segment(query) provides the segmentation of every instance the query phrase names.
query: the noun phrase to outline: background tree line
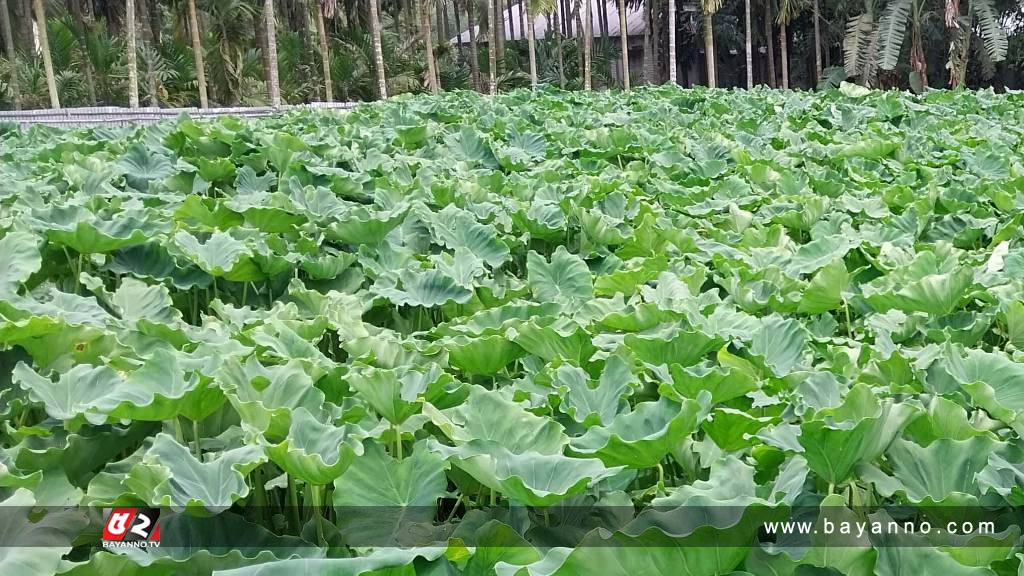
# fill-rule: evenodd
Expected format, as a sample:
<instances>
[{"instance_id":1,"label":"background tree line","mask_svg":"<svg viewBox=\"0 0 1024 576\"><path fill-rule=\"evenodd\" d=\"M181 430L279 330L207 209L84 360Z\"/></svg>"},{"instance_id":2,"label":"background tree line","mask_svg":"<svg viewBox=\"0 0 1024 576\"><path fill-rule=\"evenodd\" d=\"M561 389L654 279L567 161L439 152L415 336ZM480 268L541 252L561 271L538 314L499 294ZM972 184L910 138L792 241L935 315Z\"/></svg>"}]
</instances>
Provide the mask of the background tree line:
<instances>
[{"instance_id":1,"label":"background tree line","mask_svg":"<svg viewBox=\"0 0 1024 576\"><path fill-rule=\"evenodd\" d=\"M804 89L837 84L844 79L871 86L909 88L970 86L1020 87L1024 78L1024 0L623 0L529 0L520 6L516 0L0 0L0 107L15 108L105 105L189 106L277 104L324 100L368 100L400 93L462 88L489 92L545 83L569 89L597 89L666 82L746 87L757 84ZM627 39L626 13L640 14L646 25ZM611 18L618 18L619 38L610 37ZM538 17L546 23L532 35Z\"/></svg>"}]
</instances>

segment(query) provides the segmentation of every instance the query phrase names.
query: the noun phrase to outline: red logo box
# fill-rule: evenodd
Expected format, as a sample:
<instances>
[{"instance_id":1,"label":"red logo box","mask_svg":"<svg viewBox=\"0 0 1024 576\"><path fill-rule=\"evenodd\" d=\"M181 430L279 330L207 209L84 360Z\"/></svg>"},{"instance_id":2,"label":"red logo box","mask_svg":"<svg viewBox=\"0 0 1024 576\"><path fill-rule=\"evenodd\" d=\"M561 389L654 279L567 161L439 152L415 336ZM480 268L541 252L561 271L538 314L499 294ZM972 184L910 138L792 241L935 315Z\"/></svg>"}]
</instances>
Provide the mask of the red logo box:
<instances>
[{"instance_id":1,"label":"red logo box","mask_svg":"<svg viewBox=\"0 0 1024 576\"><path fill-rule=\"evenodd\" d=\"M105 520L102 538L103 545L108 547L125 546L145 547L158 546L160 541L159 508L114 508L105 511Z\"/></svg>"}]
</instances>

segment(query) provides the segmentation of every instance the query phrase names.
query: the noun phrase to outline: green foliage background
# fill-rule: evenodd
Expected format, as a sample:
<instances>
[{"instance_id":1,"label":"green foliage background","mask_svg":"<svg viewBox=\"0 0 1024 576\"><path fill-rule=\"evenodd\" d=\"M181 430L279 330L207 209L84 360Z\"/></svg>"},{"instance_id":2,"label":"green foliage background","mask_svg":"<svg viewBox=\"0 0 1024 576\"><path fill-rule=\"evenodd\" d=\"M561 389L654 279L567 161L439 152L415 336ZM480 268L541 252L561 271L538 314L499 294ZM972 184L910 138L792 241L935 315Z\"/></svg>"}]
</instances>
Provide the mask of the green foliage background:
<instances>
[{"instance_id":1,"label":"green foliage background","mask_svg":"<svg viewBox=\"0 0 1024 576\"><path fill-rule=\"evenodd\" d=\"M847 84L824 93L642 89L626 93L515 92L490 99L467 91L396 99L344 113L292 113L264 120L177 121L148 127L10 131L0 134L0 447L0 502L0 535L49 547L0 547L0 570L14 574L363 574L368 573L567 574L1016 574L1020 531L1014 525L991 537L916 536L839 548L820 538L803 545L755 543L757 524L793 506L829 506L862 520L865 505L957 506L964 518L989 520L982 507L1020 504L1023 483L1024 281L1021 96L984 93L883 94ZM156 504L181 510L162 525L165 548L103 551L82 518L29 515L26 506ZM644 511L620 531L602 532L616 512L721 505L722 513L679 526ZM249 548L201 547L224 533L244 539ZM573 514L579 530L552 529Z\"/></svg>"}]
</instances>

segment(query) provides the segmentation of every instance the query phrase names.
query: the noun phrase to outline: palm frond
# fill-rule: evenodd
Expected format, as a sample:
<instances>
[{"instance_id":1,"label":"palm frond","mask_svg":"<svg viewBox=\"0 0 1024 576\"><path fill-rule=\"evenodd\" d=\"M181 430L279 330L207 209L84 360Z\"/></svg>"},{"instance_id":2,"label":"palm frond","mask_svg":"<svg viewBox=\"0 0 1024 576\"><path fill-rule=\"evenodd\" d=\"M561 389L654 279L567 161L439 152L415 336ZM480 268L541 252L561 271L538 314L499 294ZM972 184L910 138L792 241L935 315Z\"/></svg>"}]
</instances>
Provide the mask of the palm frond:
<instances>
[{"instance_id":1,"label":"palm frond","mask_svg":"<svg viewBox=\"0 0 1024 576\"><path fill-rule=\"evenodd\" d=\"M701 0L701 6L703 13L710 15L714 15L720 10L724 3L724 0Z\"/></svg>"},{"instance_id":2,"label":"palm frond","mask_svg":"<svg viewBox=\"0 0 1024 576\"><path fill-rule=\"evenodd\" d=\"M787 25L793 21L808 5L808 0L779 0L777 5L776 22L781 25Z\"/></svg>"},{"instance_id":3,"label":"palm frond","mask_svg":"<svg viewBox=\"0 0 1024 576\"><path fill-rule=\"evenodd\" d=\"M849 76L854 76L860 73L868 59L868 50L872 40L876 33L874 20L872 14L866 12L850 18L847 25L846 33L843 40L844 52L844 67Z\"/></svg>"},{"instance_id":4,"label":"palm frond","mask_svg":"<svg viewBox=\"0 0 1024 576\"><path fill-rule=\"evenodd\" d=\"M976 16L980 35L984 43L986 54L993 63L1005 60L1008 48L1008 41L1006 32L999 23L999 15L994 0L972 0L971 7Z\"/></svg>"},{"instance_id":5,"label":"palm frond","mask_svg":"<svg viewBox=\"0 0 1024 576\"><path fill-rule=\"evenodd\" d=\"M883 70L893 70L898 63L910 16L913 5L913 0L895 0L888 5L879 22L879 42L880 48L878 63Z\"/></svg>"},{"instance_id":6,"label":"palm frond","mask_svg":"<svg viewBox=\"0 0 1024 576\"><path fill-rule=\"evenodd\" d=\"M869 87L877 85L878 63L878 56L880 41L880 35L876 33L871 36L860 73L864 85Z\"/></svg>"}]
</instances>

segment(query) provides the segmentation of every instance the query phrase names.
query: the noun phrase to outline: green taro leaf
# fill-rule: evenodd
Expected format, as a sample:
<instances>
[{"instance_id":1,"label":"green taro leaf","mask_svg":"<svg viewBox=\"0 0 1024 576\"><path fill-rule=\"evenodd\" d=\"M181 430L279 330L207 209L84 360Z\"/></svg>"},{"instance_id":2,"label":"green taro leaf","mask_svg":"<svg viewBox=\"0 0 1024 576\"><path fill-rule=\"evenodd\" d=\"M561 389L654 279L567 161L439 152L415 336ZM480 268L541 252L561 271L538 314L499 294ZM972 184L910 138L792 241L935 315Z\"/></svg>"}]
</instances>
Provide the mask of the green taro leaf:
<instances>
[{"instance_id":1,"label":"green taro leaf","mask_svg":"<svg viewBox=\"0 0 1024 576\"><path fill-rule=\"evenodd\" d=\"M602 479L616 474L622 468L608 468L598 459L569 457L559 454L543 454L531 451L518 454L513 453L496 442L488 440L475 440L453 449L435 442L431 447L482 484L502 494L513 501L530 506L549 506L571 495L580 493Z\"/></svg>"},{"instance_id":2,"label":"green taro leaf","mask_svg":"<svg viewBox=\"0 0 1024 576\"><path fill-rule=\"evenodd\" d=\"M0 297L12 293L34 273L41 267L42 261L39 249L39 242L34 235L24 232L11 232L0 239Z\"/></svg>"},{"instance_id":3,"label":"green taro leaf","mask_svg":"<svg viewBox=\"0 0 1024 576\"><path fill-rule=\"evenodd\" d=\"M268 446L266 450L268 458L287 473L305 482L316 485L325 485L330 483L340 475L359 456L363 454L362 440L370 434L355 424L344 424L339 427L320 422L304 408L300 407L293 410L288 437L279 444Z\"/></svg>"},{"instance_id":4,"label":"green taro leaf","mask_svg":"<svg viewBox=\"0 0 1024 576\"><path fill-rule=\"evenodd\" d=\"M617 415L608 427L592 427L583 435L570 441L570 447L574 453L600 458L607 465L640 468L655 466L670 450L693 432L708 413L710 394L702 391L696 400L686 399L681 403L663 397L656 401L638 404L631 413Z\"/></svg>"},{"instance_id":5,"label":"green taro leaf","mask_svg":"<svg viewBox=\"0 0 1024 576\"><path fill-rule=\"evenodd\" d=\"M405 539L414 540L418 538L417 531L429 526L436 512L437 500L446 493L445 464L441 457L419 445L410 456L400 461L390 457L377 443L367 443L363 454L334 482L333 504L338 514L342 530L352 545L368 542L378 546L388 543L403 545Z\"/></svg>"},{"instance_id":6,"label":"green taro leaf","mask_svg":"<svg viewBox=\"0 0 1024 576\"><path fill-rule=\"evenodd\" d=\"M557 368L553 377L552 385L558 389L561 401L558 409L585 426L608 426L616 416L626 408L625 397L632 392L631 385L635 382L635 378L626 362L616 355L608 358L597 384L592 386L588 375L581 368L570 365L562 365Z\"/></svg>"},{"instance_id":7,"label":"green taro leaf","mask_svg":"<svg viewBox=\"0 0 1024 576\"><path fill-rule=\"evenodd\" d=\"M551 257L550 262L535 252L530 252L527 258L528 282L535 297L542 302L555 302L572 308L577 307L593 297L593 281L588 267L580 257L569 253L564 246L559 246Z\"/></svg>"},{"instance_id":8,"label":"green taro leaf","mask_svg":"<svg viewBox=\"0 0 1024 576\"><path fill-rule=\"evenodd\" d=\"M261 447L248 445L223 452L214 460L201 462L194 457L187 447L180 444L167 434L163 433L157 435L143 457L142 463L134 468L126 481L126 485L151 504L181 508L204 508L210 511L224 510L237 500L248 495L250 488L245 479L247 473L266 460Z\"/></svg>"},{"instance_id":9,"label":"green taro leaf","mask_svg":"<svg viewBox=\"0 0 1024 576\"><path fill-rule=\"evenodd\" d=\"M492 440L500 443L506 449L514 453L533 451L543 454L560 453L569 440L561 425L554 421L534 414L497 391L490 391L478 386L472 386L466 401L458 406L445 410L438 410L429 404L424 406L424 411L447 438L459 445L478 440Z\"/></svg>"},{"instance_id":10,"label":"green taro leaf","mask_svg":"<svg viewBox=\"0 0 1024 576\"><path fill-rule=\"evenodd\" d=\"M720 348L724 342L720 339L706 334L700 331L691 331L670 327L669 329L652 332L648 334L627 334L623 342L641 361L651 364L672 364L686 367L697 363L713 350Z\"/></svg>"},{"instance_id":11,"label":"green taro leaf","mask_svg":"<svg viewBox=\"0 0 1024 576\"><path fill-rule=\"evenodd\" d=\"M461 285L452 277L437 269L430 269L421 271L403 270L399 277L401 284L401 289L393 285L380 285L373 287L376 293L396 304L402 306L438 307L450 302L461 304L468 302L473 296L473 292Z\"/></svg>"},{"instance_id":12,"label":"green taro leaf","mask_svg":"<svg viewBox=\"0 0 1024 576\"><path fill-rule=\"evenodd\" d=\"M451 365L467 374L486 375L494 375L525 354L523 349L502 335L493 335L473 337L467 336L460 336L444 340L443 344L448 353Z\"/></svg>"},{"instance_id":13,"label":"green taro leaf","mask_svg":"<svg viewBox=\"0 0 1024 576\"><path fill-rule=\"evenodd\" d=\"M797 319L785 319L777 314L763 320L760 327L754 334L749 349L750 353L761 360L774 376L780 377L786 376L801 364L804 357L807 334L803 325Z\"/></svg>"},{"instance_id":14,"label":"green taro leaf","mask_svg":"<svg viewBox=\"0 0 1024 576\"><path fill-rule=\"evenodd\" d=\"M441 389L454 378L445 373L435 364L425 371L405 368L399 369L386 369L369 366L359 366L351 371L346 377L348 384L382 417L392 424L401 424L420 411L423 401L435 390Z\"/></svg>"},{"instance_id":15,"label":"green taro leaf","mask_svg":"<svg viewBox=\"0 0 1024 576\"><path fill-rule=\"evenodd\" d=\"M799 443L810 468L816 474L830 484L837 485L850 477L859 462L870 462L879 456L908 422L915 411L911 406L890 401L880 404L874 399L870 390L865 386L858 386L849 393L843 405L834 411L840 415L835 421L815 420L803 422L800 426Z\"/></svg>"}]
</instances>

